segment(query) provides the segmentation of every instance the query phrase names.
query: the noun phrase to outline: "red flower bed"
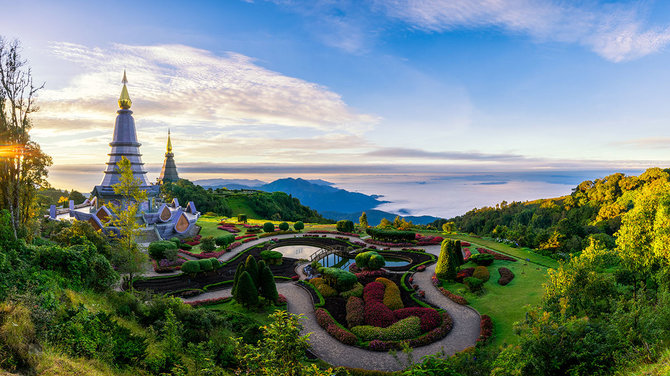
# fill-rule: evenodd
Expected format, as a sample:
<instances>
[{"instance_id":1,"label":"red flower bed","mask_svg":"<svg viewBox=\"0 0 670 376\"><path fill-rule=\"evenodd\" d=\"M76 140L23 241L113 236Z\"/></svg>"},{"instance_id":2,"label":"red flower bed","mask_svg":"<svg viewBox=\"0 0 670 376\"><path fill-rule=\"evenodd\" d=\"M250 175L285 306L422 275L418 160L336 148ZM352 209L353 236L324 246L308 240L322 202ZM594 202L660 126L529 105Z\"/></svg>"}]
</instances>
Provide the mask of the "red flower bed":
<instances>
[{"instance_id":1,"label":"red flower bed","mask_svg":"<svg viewBox=\"0 0 670 376\"><path fill-rule=\"evenodd\" d=\"M193 257L201 259L212 258L218 258L225 253L230 251L236 247L242 244L241 242L234 242L226 248L216 252L209 252L197 254L184 250L180 249L179 252Z\"/></svg>"},{"instance_id":2,"label":"red flower bed","mask_svg":"<svg viewBox=\"0 0 670 376\"><path fill-rule=\"evenodd\" d=\"M245 235L237 236L236 235L235 240L239 240L247 238L256 237L256 234L247 234Z\"/></svg>"},{"instance_id":3,"label":"red flower bed","mask_svg":"<svg viewBox=\"0 0 670 376\"><path fill-rule=\"evenodd\" d=\"M500 277L498 281L499 284L503 286L507 285L514 277L515 276L513 272L509 269L504 267L500 267L498 270Z\"/></svg>"},{"instance_id":4,"label":"red flower bed","mask_svg":"<svg viewBox=\"0 0 670 376\"><path fill-rule=\"evenodd\" d=\"M461 241L461 246L464 247L470 247L471 245L471 243L465 241Z\"/></svg>"},{"instance_id":5,"label":"red flower bed","mask_svg":"<svg viewBox=\"0 0 670 376\"><path fill-rule=\"evenodd\" d=\"M287 299L284 295L280 294L278 294L277 304L282 305L287 303Z\"/></svg>"},{"instance_id":6,"label":"red flower bed","mask_svg":"<svg viewBox=\"0 0 670 376\"><path fill-rule=\"evenodd\" d=\"M371 282L365 286L363 295L365 303L364 317L366 324L384 328L396 322L393 312L387 306L383 304L383 300L385 288L384 285L378 282Z\"/></svg>"},{"instance_id":7,"label":"red flower bed","mask_svg":"<svg viewBox=\"0 0 670 376\"><path fill-rule=\"evenodd\" d=\"M392 349L400 347L394 342L392 341L373 340L369 342L368 349L374 351L385 352Z\"/></svg>"},{"instance_id":8,"label":"red flower bed","mask_svg":"<svg viewBox=\"0 0 670 376\"><path fill-rule=\"evenodd\" d=\"M473 267L469 267L471 268L466 268L459 271L455 279L456 282L463 283L463 280L468 277L472 277L474 273L475 268Z\"/></svg>"},{"instance_id":9,"label":"red flower bed","mask_svg":"<svg viewBox=\"0 0 670 376\"><path fill-rule=\"evenodd\" d=\"M186 242L183 243L190 245L191 246L196 246L200 244L200 241L188 241Z\"/></svg>"},{"instance_id":10,"label":"red flower bed","mask_svg":"<svg viewBox=\"0 0 670 376\"><path fill-rule=\"evenodd\" d=\"M510 261L516 262L518 260L516 259L508 256L488 249L482 248L477 248L478 252L484 254L489 254L493 256L495 260L499 260Z\"/></svg>"},{"instance_id":11,"label":"red flower bed","mask_svg":"<svg viewBox=\"0 0 670 376\"><path fill-rule=\"evenodd\" d=\"M245 223L241 223L242 226L248 229L249 228L256 228L260 229L263 227L259 225L250 225Z\"/></svg>"},{"instance_id":12,"label":"red flower bed","mask_svg":"<svg viewBox=\"0 0 670 376\"><path fill-rule=\"evenodd\" d=\"M343 328L338 325L330 314L323 308L318 308L315 312L317 323L331 335L341 342L350 345L354 345L358 343L358 338L354 334Z\"/></svg>"},{"instance_id":13,"label":"red flower bed","mask_svg":"<svg viewBox=\"0 0 670 376\"><path fill-rule=\"evenodd\" d=\"M401 320L407 317L411 316L415 316L419 317L421 324L421 328L422 332L426 332L431 330L437 327L442 323L442 319L439 313L435 309L422 307L410 307L393 311L396 320Z\"/></svg>"},{"instance_id":14,"label":"red flower bed","mask_svg":"<svg viewBox=\"0 0 670 376\"><path fill-rule=\"evenodd\" d=\"M240 230L233 227L228 227L218 226L217 228L221 230L223 230L232 233L239 233L240 231Z\"/></svg>"},{"instance_id":15,"label":"red flower bed","mask_svg":"<svg viewBox=\"0 0 670 376\"><path fill-rule=\"evenodd\" d=\"M441 287L437 288L441 293L454 302L461 305L467 305L468 303L466 299L458 295L454 294L447 290Z\"/></svg>"},{"instance_id":16,"label":"red flower bed","mask_svg":"<svg viewBox=\"0 0 670 376\"><path fill-rule=\"evenodd\" d=\"M426 270L426 266L424 265L419 265L416 269L417 272L422 272Z\"/></svg>"},{"instance_id":17,"label":"red flower bed","mask_svg":"<svg viewBox=\"0 0 670 376\"><path fill-rule=\"evenodd\" d=\"M408 344L412 347L415 347L427 345L443 338L450 332L453 326L453 321L450 315L446 312L441 312L441 324L437 327L433 329L429 332L417 338L410 340Z\"/></svg>"},{"instance_id":18,"label":"red flower bed","mask_svg":"<svg viewBox=\"0 0 670 376\"><path fill-rule=\"evenodd\" d=\"M347 236L352 237L360 237L360 235L355 233L341 232L337 231L317 230L308 231L308 234L334 234Z\"/></svg>"},{"instance_id":19,"label":"red flower bed","mask_svg":"<svg viewBox=\"0 0 670 376\"><path fill-rule=\"evenodd\" d=\"M410 247L416 245L412 243L400 243L384 242L371 239L368 238L363 240L367 243L386 247Z\"/></svg>"},{"instance_id":20,"label":"red flower bed","mask_svg":"<svg viewBox=\"0 0 670 376\"><path fill-rule=\"evenodd\" d=\"M356 276L359 280L364 279L370 277L381 277L387 275L388 273L389 272L384 269L378 269L380 270L375 270L369 271L371 270L365 270L354 274L356 275Z\"/></svg>"},{"instance_id":21,"label":"red flower bed","mask_svg":"<svg viewBox=\"0 0 670 376\"><path fill-rule=\"evenodd\" d=\"M188 302L183 302L192 306L196 306L206 304L212 304L227 301L233 298L231 297L218 297L220 298L215 298L200 300Z\"/></svg>"},{"instance_id":22,"label":"red flower bed","mask_svg":"<svg viewBox=\"0 0 670 376\"><path fill-rule=\"evenodd\" d=\"M414 235L417 242L417 245L436 245L441 243L444 239L444 238L437 236L424 236L418 233Z\"/></svg>"},{"instance_id":23,"label":"red flower bed","mask_svg":"<svg viewBox=\"0 0 670 376\"><path fill-rule=\"evenodd\" d=\"M492 336L493 330L493 324L491 318L487 315L481 315L480 326L480 336L477 340L477 342L485 342Z\"/></svg>"}]
</instances>

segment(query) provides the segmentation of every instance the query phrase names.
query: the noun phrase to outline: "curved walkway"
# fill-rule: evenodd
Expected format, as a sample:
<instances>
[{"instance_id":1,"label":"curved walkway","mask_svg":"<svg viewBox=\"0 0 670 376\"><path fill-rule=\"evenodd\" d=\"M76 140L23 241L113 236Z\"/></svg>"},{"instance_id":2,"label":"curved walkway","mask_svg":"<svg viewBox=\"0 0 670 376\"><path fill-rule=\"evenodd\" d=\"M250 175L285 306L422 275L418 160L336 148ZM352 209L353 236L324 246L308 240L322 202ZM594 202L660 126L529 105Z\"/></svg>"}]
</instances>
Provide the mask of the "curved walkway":
<instances>
[{"instance_id":1,"label":"curved walkway","mask_svg":"<svg viewBox=\"0 0 670 376\"><path fill-rule=\"evenodd\" d=\"M317 324L311 296L306 290L294 283L281 283L277 285L278 292L287 298L289 312L304 315L302 335L310 334L311 351L322 360L334 366L342 366L372 370L393 371L401 370L407 366L407 358L405 354L398 353L399 362L390 353L376 352L342 344L330 335ZM444 296L432 285L431 277L436 265L432 264L424 272L414 273L414 281L426 294L426 298L429 302L442 308L450 314L453 320L453 329L445 338L430 345L414 348L412 356L415 363L420 362L422 357L443 352L449 356L475 345L480 333L480 316L478 312L470 307L457 304ZM184 301L193 301L230 296L230 288L216 291L208 292L192 298L184 299ZM237 248L232 252L222 255L219 260L226 261L245 249L270 239L262 239L247 243ZM439 254L440 246L427 246L426 251L433 254ZM293 234L278 235L277 238L288 238L296 236ZM297 273L303 278L301 271L305 264L297 266ZM355 241L359 238L350 238Z\"/></svg>"}]
</instances>

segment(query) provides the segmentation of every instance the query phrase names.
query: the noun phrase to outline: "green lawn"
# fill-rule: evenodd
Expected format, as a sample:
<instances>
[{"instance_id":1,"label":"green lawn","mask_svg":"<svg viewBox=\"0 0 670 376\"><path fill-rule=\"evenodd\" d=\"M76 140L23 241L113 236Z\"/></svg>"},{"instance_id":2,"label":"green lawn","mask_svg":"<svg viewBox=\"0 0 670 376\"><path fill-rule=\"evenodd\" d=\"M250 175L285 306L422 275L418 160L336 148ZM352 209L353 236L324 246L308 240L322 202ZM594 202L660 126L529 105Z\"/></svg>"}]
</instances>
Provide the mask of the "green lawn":
<instances>
[{"instance_id":1,"label":"green lawn","mask_svg":"<svg viewBox=\"0 0 670 376\"><path fill-rule=\"evenodd\" d=\"M540 255L527 248L515 248L495 241L491 239L475 237L468 235L459 233L457 234L450 234L445 236L452 238L466 241L483 247L492 249L511 256L524 260L529 259L532 263L536 263L546 267L554 268L558 268L558 262L551 258ZM476 247L471 247L471 251L475 251Z\"/></svg>"},{"instance_id":2,"label":"green lawn","mask_svg":"<svg viewBox=\"0 0 670 376\"><path fill-rule=\"evenodd\" d=\"M208 308L217 311L222 311L235 312L243 314L254 319L263 325L271 324L271 320L267 316L278 310L285 310L287 306L263 306L259 308L254 308L248 309L231 299L226 302L205 306Z\"/></svg>"},{"instance_id":3,"label":"green lawn","mask_svg":"<svg viewBox=\"0 0 670 376\"><path fill-rule=\"evenodd\" d=\"M473 243L470 249L473 254L477 254L476 247L483 247L509 254L521 258L517 262L497 260L488 268L491 277L484 285L484 292L478 296L469 292L465 285L454 282L443 282L443 286L449 290L466 298L472 307L482 314L487 314L492 318L494 325L494 337L491 345L498 346L507 343L516 343L518 339L513 330L513 324L524 319L527 305L535 306L540 305L544 290L542 285L547 281L547 268L532 262L525 261L526 258L546 264L557 265L556 261L539 255L533 256L532 252L528 250L513 248L496 242L460 235L450 236ZM497 283L499 276L498 267L505 267L511 270L516 276L507 286L502 286ZM476 267L476 263L468 262L461 268Z\"/></svg>"}]
</instances>

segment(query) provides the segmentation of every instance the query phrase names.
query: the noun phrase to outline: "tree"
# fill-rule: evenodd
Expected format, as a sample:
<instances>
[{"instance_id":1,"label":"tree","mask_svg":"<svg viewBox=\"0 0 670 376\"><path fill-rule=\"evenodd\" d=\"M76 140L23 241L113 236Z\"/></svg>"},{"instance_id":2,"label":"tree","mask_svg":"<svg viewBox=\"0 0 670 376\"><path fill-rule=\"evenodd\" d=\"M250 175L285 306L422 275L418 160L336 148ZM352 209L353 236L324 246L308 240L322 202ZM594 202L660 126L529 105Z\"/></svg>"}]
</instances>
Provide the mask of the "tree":
<instances>
[{"instance_id":1,"label":"tree","mask_svg":"<svg viewBox=\"0 0 670 376\"><path fill-rule=\"evenodd\" d=\"M17 240L18 236L32 235L27 229L35 223L34 219L39 217L34 212L37 189L49 187L46 178L48 174L47 168L52 164L51 158L43 153L39 145L30 139L29 131L33 125L29 115L39 110L35 104L36 94L45 85L34 86L30 68L26 67L26 61L21 58L19 41L8 42L0 36L0 209L7 209L10 214L13 237Z\"/></svg>"},{"instance_id":2,"label":"tree","mask_svg":"<svg viewBox=\"0 0 670 376\"><path fill-rule=\"evenodd\" d=\"M259 271L258 267L257 262L253 256L249 255L246 260L245 265L245 271L247 271L250 275L255 285L258 286L259 284Z\"/></svg>"},{"instance_id":3,"label":"tree","mask_svg":"<svg viewBox=\"0 0 670 376\"><path fill-rule=\"evenodd\" d=\"M309 346L309 334L303 336L299 335L302 328L299 320L304 316L300 315L296 316L285 311L277 311L269 316L272 320L271 324L262 328L264 338L255 345L244 344L240 338L236 339L236 352L240 368L239 372L246 375L269 376L320 376L333 375L337 372L332 369L320 370L313 364L308 368L302 363L306 350Z\"/></svg>"},{"instance_id":4,"label":"tree","mask_svg":"<svg viewBox=\"0 0 670 376\"><path fill-rule=\"evenodd\" d=\"M69 194L68 196L68 200L70 200L74 201L75 204L79 204L83 203L86 199L81 193L75 190L72 190Z\"/></svg>"},{"instance_id":5,"label":"tree","mask_svg":"<svg viewBox=\"0 0 670 376\"><path fill-rule=\"evenodd\" d=\"M258 305L258 291L256 285L254 283L250 274L248 271L244 271L240 276L238 282L236 290L236 295L235 300L239 303L247 307L254 306Z\"/></svg>"},{"instance_id":6,"label":"tree","mask_svg":"<svg viewBox=\"0 0 670 376\"><path fill-rule=\"evenodd\" d=\"M215 240L212 236L208 236L201 239L201 243L200 247L202 251L209 252L213 251L216 249Z\"/></svg>"},{"instance_id":7,"label":"tree","mask_svg":"<svg viewBox=\"0 0 670 376\"><path fill-rule=\"evenodd\" d=\"M125 157L124 157L117 163L117 167L119 174L119 183L112 186L116 195L120 196L121 201L118 203L111 201L109 207L113 213L106 224L114 227L119 230L118 238L119 250L114 256L119 272L128 274L130 288L132 289L132 281L134 274L143 270L143 266L147 258L145 254L141 252L137 246L135 239L141 232L141 227L137 220L139 209L139 204L147 200L147 194L145 190L141 189L141 181L134 177L130 161Z\"/></svg>"},{"instance_id":8,"label":"tree","mask_svg":"<svg viewBox=\"0 0 670 376\"><path fill-rule=\"evenodd\" d=\"M301 231L305 227L303 222L302 221L298 221L294 223L294 226L293 226L296 231Z\"/></svg>"},{"instance_id":9,"label":"tree","mask_svg":"<svg viewBox=\"0 0 670 376\"><path fill-rule=\"evenodd\" d=\"M385 228L392 227L392 223L387 219L383 217L378 226L380 228Z\"/></svg>"},{"instance_id":10,"label":"tree","mask_svg":"<svg viewBox=\"0 0 670 376\"><path fill-rule=\"evenodd\" d=\"M454 222L447 222L442 225L442 230L447 233L449 233L453 232L454 226Z\"/></svg>"},{"instance_id":11,"label":"tree","mask_svg":"<svg viewBox=\"0 0 670 376\"><path fill-rule=\"evenodd\" d=\"M288 231L289 229L289 224L286 222L281 222L278 227L282 231Z\"/></svg>"},{"instance_id":12,"label":"tree","mask_svg":"<svg viewBox=\"0 0 670 376\"><path fill-rule=\"evenodd\" d=\"M342 232L352 232L354 229L354 225L352 221L350 220L341 220L336 223L336 227L337 231Z\"/></svg>"},{"instance_id":13,"label":"tree","mask_svg":"<svg viewBox=\"0 0 670 376\"><path fill-rule=\"evenodd\" d=\"M359 225L361 229L363 231L369 227L368 222L367 216L366 212L362 212L361 216L359 218Z\"/></svg>"},{"instance_id":14,"label":"tree","mask_svg":"<svg viewBox=\"0 0 670 376\"><path fill-rule=\"evenodd\" d=\"M242 263L239 263L234 276L233 283L232 291L232 295L235 300L237 300L236 295L237 287L238 281L239 283L239 278L244 271L244 263L240 262Z\"/></svg>"},{"instance_id":15,"label":"tree","mask_svg":"<svg viewBox=\"0 0 670 376\"><path fill-rule=\"evenodd\" d=\"M278 294L274 277L269 267L264 264L260 271L260 291L262 296L272 303L276 303L278 298Z\"/></svg>"},{"instance_id":16,"label":"tree","mask_svg":"<svg viewBox=\"0 0 670 376\"><path fill-rule=\"evenodd\" d=\"M263 226L263 231L267 233L270 233L275 231L275 228L273 223L271 222L265 222Z\"/></svg>"}]
</instances>

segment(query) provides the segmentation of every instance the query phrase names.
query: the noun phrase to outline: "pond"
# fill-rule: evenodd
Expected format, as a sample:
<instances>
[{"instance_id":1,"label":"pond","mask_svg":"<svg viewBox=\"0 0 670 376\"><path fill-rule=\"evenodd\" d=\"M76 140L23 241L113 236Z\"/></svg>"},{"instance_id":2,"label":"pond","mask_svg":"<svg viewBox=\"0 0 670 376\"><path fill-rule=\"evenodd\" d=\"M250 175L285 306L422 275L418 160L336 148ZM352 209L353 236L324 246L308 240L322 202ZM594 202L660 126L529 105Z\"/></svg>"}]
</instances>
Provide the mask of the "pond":
<instances>
[{"instance_id":1,"label":"pond","mask_svg":"<svg viewBox=\"0 0 670 376\"><path fill-rule=\"evenodd\" d=\"M355 259L349 258L343 258L335 254L331 254L321 260L320 261L321 265L331 267L338 267L345 270L349 270L349 266L355 262ZM404 259L384 256L386 262L385 267L400 267L409 265L412 261Z\"/></svg>"},{"instance_id":2,"label":"pond","mask_svg":"<svg viewBox=\"0 0 670 376\"><path fill-rule=\"evenodd\" d=\"M322 249L322 248L312 246L300 245L293 246L286 246L276 247L271 250L279 252L285 257L293 258L298 259L309 259L313 254Z\"/></svg>"}]
</instances>

